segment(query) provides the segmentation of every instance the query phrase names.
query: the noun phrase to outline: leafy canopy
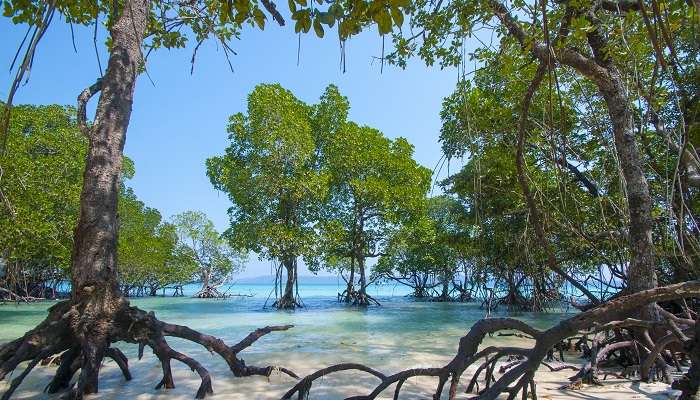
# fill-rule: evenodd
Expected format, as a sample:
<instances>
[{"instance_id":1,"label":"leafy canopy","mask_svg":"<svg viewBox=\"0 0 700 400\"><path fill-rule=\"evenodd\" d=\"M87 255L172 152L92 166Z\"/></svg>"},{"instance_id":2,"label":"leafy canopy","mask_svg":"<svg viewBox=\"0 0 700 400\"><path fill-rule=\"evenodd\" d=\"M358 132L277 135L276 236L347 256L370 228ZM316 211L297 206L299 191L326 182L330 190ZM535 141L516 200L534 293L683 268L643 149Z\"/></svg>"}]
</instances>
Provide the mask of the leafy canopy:
<instances>
[{"instance_id":1,"label":"leafy canopy","mask_svg":"<svg viewBox=\"0 0 700 400\"><path fill-rule=\"evenodd\" d=\"M186 211L173 217L172 222L176 228L179 244L175 250L173 263L185 271L194 271L193 276L194 280L205 282L212 286L216 286L225 283L233 274L242 270L246 256L231 248L216 230L213 223L204 213L197 211Z\"/></svg>"},{"instance_id":2,"label":"leafy canopy","mask_svg":"<svg viewBox=\"0 0 700 400\"><path fill-rule=\"evenodd\" d=\"M317 155L311 120L312 108L299 100L290 92L279 85L258 85L248 97L248 108L246 114L239 113L231 116L228 128L230 143L223 156L207 159L207 173L214 187L227 193L233 204L229 211L231 226L226 235L237 248L253 251L268 259L279 259L310 254L315 237L313 224L327 190L327 177L315 167Z\"/></svg>"}]
</instances>

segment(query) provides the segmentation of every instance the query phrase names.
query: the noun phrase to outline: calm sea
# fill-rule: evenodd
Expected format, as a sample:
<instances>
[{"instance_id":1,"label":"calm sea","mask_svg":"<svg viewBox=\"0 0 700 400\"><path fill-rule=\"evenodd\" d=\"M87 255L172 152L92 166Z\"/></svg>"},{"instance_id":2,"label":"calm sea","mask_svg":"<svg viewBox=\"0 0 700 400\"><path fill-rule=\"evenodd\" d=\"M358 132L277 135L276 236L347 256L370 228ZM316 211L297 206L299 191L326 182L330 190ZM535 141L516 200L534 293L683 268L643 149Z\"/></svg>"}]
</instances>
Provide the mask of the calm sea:
<instances>
[{"instance_id":1,"label":"calm sea","mask_svg":"<svg viewBox=\"0 0 700 400\"><path fill-rule=\"evenodd\" d=\"M359 308L338 303L336 298L343 285L300 285L299 292L306 307L293 311L278 311L263 307L271 285L235 285L228 292L253 296L238 296L225 299L196 299L189 297L156 297L131 299L132 304L153 312L162 320L187 326L220 337L228 343L235 343L257 328L269 325L293 324L294 328L284 332L275 332L264 337L244 352L244 357L249 364L272 364L289 366L302 374L310 373L321 366L339 362L361 362L388 371L417 366L440 365L453 355L460 339L476 321L485 316L478 304L462 303L441 303L417 301L405 296L408 292L405 288L386 285L372 287L369 292L381 301L382 307ZM198 385L197 377L179 364L177 381L181 383L173 392L157 392L152 389L160 375L158 360L148 355L141 361L136 360L136 345L119 344L140 376L133 382L125 383L110 361L104 371L105 390L100 390L101 398L122 399L127 393L134 398L191 398ZM226 398L276 398L269 385L262 380L232 380L224 363L199 345L176 339L168 339L178 350L203 361L216 377L215 390ZM19 337L43 319L53 302L48 301L31 304L0 304L0 343ZM503 310L494 315L518 318L540 328L546 328L571 315L565 312L547 313L509 313ZM45 398L42 391L52 371L44 368L33 373L17 398ZM240 397L241 381L259 394ZM488 340L509 341L514 344L522 344L522 339L494 337ZM290 382L281 381L272 386L278 391L286 390ZM192 293L197 287L188 287L186 291ZM342 378L341 383L352 384Z\"/></svg>"}]
</instances>

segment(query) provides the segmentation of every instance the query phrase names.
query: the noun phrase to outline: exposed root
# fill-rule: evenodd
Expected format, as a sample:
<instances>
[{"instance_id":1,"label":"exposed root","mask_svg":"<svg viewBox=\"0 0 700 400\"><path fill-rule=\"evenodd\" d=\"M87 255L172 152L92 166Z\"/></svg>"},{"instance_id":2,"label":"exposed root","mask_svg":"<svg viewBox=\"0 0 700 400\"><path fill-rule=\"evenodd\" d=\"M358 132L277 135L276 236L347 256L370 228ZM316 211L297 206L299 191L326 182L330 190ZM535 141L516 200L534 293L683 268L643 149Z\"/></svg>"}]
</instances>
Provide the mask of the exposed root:
<instances>
[{"instance_id":1,"label":"exposed root","mask_svg":"<svg viewBox=\"0 0 700 400\"><path fill-rule=\"evenodd\" d=\"M375 305L380 306L381 304L378 300L373 297L365 292L361 291L350 291L350 293L346 290L338 295L338 301L350 304L356 306L364 306Z\"/></svg>"},{"instance_id":2,"label":"exposed root","mask_svg":"<svg viewBox=\"0 0 700 400\"><path fill-rule=\"evenodd\" d=\"M105 350L105 356L113 359L116 363L120 369L126 381L131 381L132 377L128 367L128 360L126 356L119 349L110 347Z\"/></svg>"},{"instance_id":3,"label":"exposed root","mask_svg":"<svg viewBox=\"0 0 700 400\"><path fill-rule=\"evenodd\" d=\"M680 379L674 382L672 386L675 389L681 390L682 393L679 400L696 400L700 399L700 323L696 323L694 331L695 331L694 338L683 341L683 346L692 363L690 368L686 374Z\"/></svg>"},{"instance_id":4,"label":"exposed root","mask_svg":"<svg viewBox=\"0 0 700 400\"><path fill-rule=\"evenodd\" d=\"M637 327L641 324L653 328L658 322L623 319L649 303L700 296L700 281L693 281L644 291L610 301L568 319L545 331L537 330L518 320L503 318L486 319L478 321L460 341L457 353L450 363L438 368L420 368L405 370L392 375L387 375L361 364L338 364L321 369L305 377L285 394L281 399L290 399L297 394L297 399L307 399L314 381L329 374L341 371L353 370L368 373L381 381L369 394L348 398L356 400L367 400L374 399L390 386L395 384L394 399L398 399L404 381L416 376L437 377L438 383L432 397L439 400L448 381L450 382L448 392L451 400L456 398L461 377L467 369L481 359L486 359L477 368L467 387L468 392L478 388L478 378L483 372L485 385L475 399L492 400L506 393L509 400L519 396L536 398L536 387L533 377L540 365L544 365L551 370L578 369L572 366L553 367L543 362L550 350L569 338L584 333L592 335L607 328L624 326ZM535 340L533 348L489 347L479 351L478 347L486 336L504 330L514 330ZM600 347L594 343L593 361L576 375L590 375L594 377L598 366L608 355L639 341L634 339L620 341ZM514 356L502 369L502 375L497 379L494 372L498 359ZM700 352L697 340L693 339L695 358ZM693 358L695 368L688 373L698 374L698 360ZM697 332L697 324L693 320L685 319L686 324L692 322ZM681 385L693 384L690 376ZM682 334L689 334L688 329L678 328ZM653 350L646 353L660 359ZM694 389L696 394L698 384L694 382Z\"/></svg>"},{"instance_id":5,"label":"exposed root","mask_svg":"<svg viewBox=\"0 0 700 400\"><path fill-rule=\"evenodd\" d=\"M193 297L198 298L226 298L230 296L225 293L220 293L216 287L207 285L199 291L194 294ZM177 293L177 288L176 291L174 297Z\"/></svg>"},{"instance_id":6,"label":"exposed root","mask_svg":"<svg viewBox=\"0 0 700 400\"><path fill-rule=\"evenodd\" d=\"M271 307L282 310L292 310L296 308L303 308L303 304L298 301L298 299L293 296L283 296L275 301Z\"/></svg>"},{"instance_id":7,"label":"exposed root","mask_svg":"<svg viewBox=\"0 0 700 400\"><path fill-rule=\"evenodd\" d=\"M55 393L68 389L67 398L80 399L84 394L97 393L99 367L104 357L108 357L115 361L127 381L131 379L127 357L117 348L111 347L111 343L122 342L139 344L139 359L145 346L151 347L161 363L164 378L156 385L157 389L175 387L170 364L171 360L181 361L200 376L201 383L195 398L203 398L213 393L212 380L208 371L196 360L170 347L166 340L168 336L177 337L200 344L211 352L215 352L225 360L234 376L241 377L256 375L268 376L276 370L295 378L299 377L287 368L271 366L260 367L247 365L238 355L261 337L271 332L289 330L291 325L266 327L258 329L233 346L229 346L220 339L194 330L189 327L162 322L153 315L130 305L120 297L112 318L106 321L87 304L65 301L52 307L46 320L22 337L0 347L0 380L16 368L21 362L31 361L25 370L13 380L1 400L8 399L38 362L47 359L52 363L58 363L58 368L50 383L46 386L45 391ZM76 386L71 388L71 379L80 370ZM85 320L79 317L92 317L92 325L84 326Z\"/></svg>"},{"instance_id":8,"label":"exposed root","mask_svg":"<svg viewBox=\"0 0 700 400\"><path fill-rule=\"evenodd\" d=\"M5 301L10 301L19 303L22 302L28 303L42 300L46 299L39 297L28 296L23 296L16 293L6 288L0 287L0 302Z\"/></svg>"}]
</instances>

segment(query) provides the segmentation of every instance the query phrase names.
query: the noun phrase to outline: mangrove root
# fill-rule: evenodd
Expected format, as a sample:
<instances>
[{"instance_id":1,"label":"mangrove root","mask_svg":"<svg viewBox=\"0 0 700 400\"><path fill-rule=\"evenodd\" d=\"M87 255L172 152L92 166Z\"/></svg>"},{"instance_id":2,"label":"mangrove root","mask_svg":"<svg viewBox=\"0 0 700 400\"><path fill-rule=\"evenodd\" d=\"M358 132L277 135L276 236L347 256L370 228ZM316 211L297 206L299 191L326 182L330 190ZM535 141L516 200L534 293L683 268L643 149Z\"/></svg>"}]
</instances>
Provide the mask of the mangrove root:
<instances>
[{"instance_id":1,"label":"mangrove root","mask_svg":"<svg viewBox=\"0 0 700 400\"><path fill-rule=\"evenodd\" d=\"M175 336L201 345L225 360L234 376L241 377L256 375L269 376L275 370L298 379L296 374L288 369L272 366L260 367L247 365L238 355L261 337L271 332L289 330L293 325L270 326L256 330L236 344L229 346L219 338L198 332L186 326L171 324L158 320L152 312L148 313L131 305L120 295L96 305L94 300L100 297L89 297L87 301L64 301L50 308L48 317L40 324L22 337L0 347L0 381L23 362L30 361L24 371L15 377L1 399L8 399L36 364L46 359L58 364L56 372L46 388L46 392L53 393L69 389L66 398L79 399L86 394L97 393L99 368L105 356L115 361L127 381L131 379L127 357L118 349L110 346L117 342L133 343L139 345L139 359L147 345L162 364L163 377L155 389L175 387L170 365L172 360L182 362L201 377L201 384L195 396L199 399L213 393L212 382L209 371L196 360L172 348L165 338ZM71 386L71 380L79 369L80 373L76 385Z\"/></svg>"}]
</instances>

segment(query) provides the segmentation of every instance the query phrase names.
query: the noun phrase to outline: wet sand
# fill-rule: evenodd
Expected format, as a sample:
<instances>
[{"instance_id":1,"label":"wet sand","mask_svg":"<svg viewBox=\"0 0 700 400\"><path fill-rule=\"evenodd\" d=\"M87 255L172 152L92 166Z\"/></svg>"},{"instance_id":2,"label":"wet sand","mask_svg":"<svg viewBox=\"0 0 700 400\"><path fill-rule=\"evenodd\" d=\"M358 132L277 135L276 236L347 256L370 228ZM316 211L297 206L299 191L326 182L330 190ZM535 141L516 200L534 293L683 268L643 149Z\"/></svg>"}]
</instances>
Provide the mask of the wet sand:
<instances>
[{"instance_id":1,"label":"wet sand","mask_svg":"<svg viewBox=\"0 0 700 400\"><path fill-rule=\"evenodd\" d=\"M382 307L363 309L341 306L330 296L305 299L307 309L288 313L262 309L264 297L210 301L185 298L154 298L133 300L134 305L154 311L161 320L182 324L222 338L229 344L234 344L256 328L268 325L295 324L292 330L268 334L240 355L249 364L261 366L277 365L289 368L302 376L329 365L344 362L362 363L387 374L414 367L441 367L454 356L459 340L477 320L483 318L483 311L475 304L417 302L400 297L384 298ZM119 345L129 359L133 380L126 383L112 359L105 361L100 377L100 393L92 397L102 399L192 399L200 384L198 375L176 360L172 362L176 388L171 390L154 390L162 375L159 362L147 348L143 360L136 360L136 345ZM294 380L275 372L269 379L262 377L234 378L222 360L199 345L173 338L168 340L173 348L199 360L212 374L215 399L277 399L294 385ZM584 400L607 399L668 399L670 388L666 385L613 380L606 380L604 387L587 387L580 391L560 390L574 372L569 370L553 373L544 368L536 374L538 399L579 399ZM369 393L378 381L369 375L352 372L341 372L316 381L311 392L310 399L337 399ZM17 337L43 319L51 302L37 304L0 306L0 343ZM56 367L38 366L24 382L13 398L24 399L59 398L42 393ZM511 313L502 311L493 315L520 319L540 329L545 329L572 315L566 312L540 313ZM414 378L404 383L401 399L427 399L434 392L437 381L431 378ZM533 343L520 337L495 337L487 339L484 345L495 344L528 347ZM394 389L390 386L380 398L391 398ZM467 370L461 385L462 392L471 376ZM579 362L577 353L567 356L567 362ZM0 383L0 393L8 383L7 379ZM459 398L471 398L469 394L461 394Z\"/></svg>"}]
</instances>

